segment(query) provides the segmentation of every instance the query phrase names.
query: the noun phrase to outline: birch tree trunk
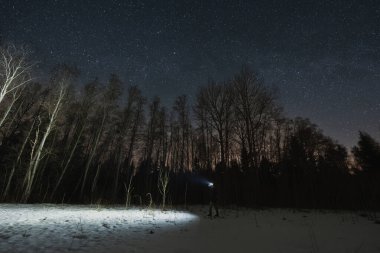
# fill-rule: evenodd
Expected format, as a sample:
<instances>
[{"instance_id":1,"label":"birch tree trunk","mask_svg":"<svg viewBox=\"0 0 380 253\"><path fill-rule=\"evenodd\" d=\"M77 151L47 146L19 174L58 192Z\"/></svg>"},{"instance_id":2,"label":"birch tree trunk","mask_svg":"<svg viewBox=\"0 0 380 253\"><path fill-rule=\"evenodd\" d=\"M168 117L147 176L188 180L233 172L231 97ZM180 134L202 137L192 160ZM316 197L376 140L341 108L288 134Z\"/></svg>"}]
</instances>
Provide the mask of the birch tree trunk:
<instances>
[{"instance_id":1,"label":"birch tree trunk","mask_svg":"<svg viewBox=\"0 0 380 253\"><path fill-rule=\"evenodd\" d=\"M66 80L61 80L59 90L57 97L50 103L52 104L47 104L49 115L49 121L43 134L41 140L39 140L39 125L36 133L36 137L33 143L33 147L31 155L31 159L28 166L25 181L24 187L24 191L22 197L22 202L26 202L28 201L32 191L35 177L38 171L40 163L44 156L44 150L46 142L50 134L54 128L60 111L62 107L64 97L65 97L67 87Z\"/></svg>"},{"instance_id":2,"label":"birch tree trunk","mask_svg":"<svg viewBox=\"0 0 380 253\"><path fill-rule=\"evenodd\" d=\"M92 147L90 147L90 153L86 162L85 167L85 171L81 187L80 194L80 198L83 198L83 194L84 190L87 180L89 169L91 165L93 159L96 153L97 148L100 141L100 138L103 132L104 122L105 124L106 114L104 110L102 120L97 132L96 137L93 143Z\"/></svg>"},{"instance_id":3,"label":"birch tree trunk","mask_svg":"<svg viewBox=\"0 0 380 253\"><path fill-rule=\"evenodd\" d=\"M0 127L1 127L9 113L14 103L19 97L18 90L31 81L30 71L33 65L27 62L27 51L21 48L17 48L13 45L9 45L4 47L0 47L0 106L3 106L4 100L8 94L14 94L10 104L6 105L5 113L1 117L0 123Z\"/></svg>"}]
</instances>

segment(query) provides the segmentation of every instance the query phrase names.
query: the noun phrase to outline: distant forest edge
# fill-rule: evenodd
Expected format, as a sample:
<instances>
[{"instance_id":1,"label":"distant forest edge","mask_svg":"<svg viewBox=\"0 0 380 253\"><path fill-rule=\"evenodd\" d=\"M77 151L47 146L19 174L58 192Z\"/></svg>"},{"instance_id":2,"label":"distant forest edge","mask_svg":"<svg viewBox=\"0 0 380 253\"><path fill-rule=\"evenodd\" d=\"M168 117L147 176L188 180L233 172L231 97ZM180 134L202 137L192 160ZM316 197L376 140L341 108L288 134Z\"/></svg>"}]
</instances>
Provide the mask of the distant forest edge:
<instances>
[{"instance_id":1,"label":"distant forest edge","mask_svg":"<svg viewBox=\"0 0 380 253\"><path fill-rule=\"evenodd\" d=\"M260 78L246 66L229 80L221 82L210 81L198 89L194 103L190 105L186 95L178 96L171 108L164 108L158 96L147 100L136 85L125 86L117 75L112 75L106 84L96 80L83 85L78 85L79 70L74 67L62 64L53 68L48 84L35 82L32 62L26 49L9 44L0 46L0 201L27 203L34 202L111 204L116 203L151 205L183 205L207 203L207 180L216 183L220 205L229 205L310 208L380 209L380 144L366 133L359 132L359 141L349 156L345 147L323 134L321 130L307 119L300 118L290 119L285 117L277 101L275 92L266 86Z\"/></svg>"}]
</instances>

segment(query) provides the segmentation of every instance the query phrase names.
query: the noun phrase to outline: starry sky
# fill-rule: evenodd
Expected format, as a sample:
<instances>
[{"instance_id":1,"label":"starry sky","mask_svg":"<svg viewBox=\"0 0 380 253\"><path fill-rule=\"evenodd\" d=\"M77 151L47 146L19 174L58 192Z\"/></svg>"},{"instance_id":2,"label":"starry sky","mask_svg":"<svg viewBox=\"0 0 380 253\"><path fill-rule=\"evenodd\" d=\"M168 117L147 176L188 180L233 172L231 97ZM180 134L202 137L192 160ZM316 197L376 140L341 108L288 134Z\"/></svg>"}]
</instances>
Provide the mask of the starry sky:
<instances>
[{"instance_id":1,"label":"starry sky","mask_svg":"<svg viewBox=\"0 0 380 253\"><path fill-rule=\"evenodd\" d=\"M246 63L261 75L268 86L276 86L279 91L279 102L284 108L287 117L303 116L309 118L323 129L325 133L350 148L356 143L359 130L365 130L380 140L380 1L376 0L226 0L146 0L0 0L0 35L2 40L26 45L33 50L34 58L40 62L39 69L42 73L59 63L74 64L80 68L82 81L89 81L96 77L106 80L112 72L118 74L126 84L140 85L146 96L158 95L169 106L177 95L186 94L192 100L198 87L207 84L207 80L212 79L219 81L230 78Z\"/></svg>"}]
</instances>

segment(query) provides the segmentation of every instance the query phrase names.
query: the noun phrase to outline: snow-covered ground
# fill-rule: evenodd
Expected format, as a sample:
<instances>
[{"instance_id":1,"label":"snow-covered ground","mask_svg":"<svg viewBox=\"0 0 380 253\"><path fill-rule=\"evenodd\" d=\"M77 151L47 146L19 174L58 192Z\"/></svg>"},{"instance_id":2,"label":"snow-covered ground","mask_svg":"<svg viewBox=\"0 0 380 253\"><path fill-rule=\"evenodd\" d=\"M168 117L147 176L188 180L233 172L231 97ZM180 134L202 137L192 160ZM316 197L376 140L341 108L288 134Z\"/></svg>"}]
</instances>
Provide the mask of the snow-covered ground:
<instances>
[{"instance_id":1,"label":"snow-covered ground","mask_svg":"<svg viewBox=\"0 0 380 253\"><path fill-rule=\"evenodd\" d=\"M380 227L374 214L368 214L361 212L356 213L345 211L338 212L318 211L297 211L282 209L251 210L247 209L221 209L221 218L211 219L206 218L207 207L191 207L189 211L169 211L129 209L118 207L107 208L103 207L76 206L66 205L26 205L0 204L0 252L14 253L21 252L88 252L93 253L144 252L165 253L174 252L178 253L195 252L258 252L262 253L281 252L306 252L310 253L324 252L341 253L352 252L380 252Z\"/></svg>"}]
</instances>

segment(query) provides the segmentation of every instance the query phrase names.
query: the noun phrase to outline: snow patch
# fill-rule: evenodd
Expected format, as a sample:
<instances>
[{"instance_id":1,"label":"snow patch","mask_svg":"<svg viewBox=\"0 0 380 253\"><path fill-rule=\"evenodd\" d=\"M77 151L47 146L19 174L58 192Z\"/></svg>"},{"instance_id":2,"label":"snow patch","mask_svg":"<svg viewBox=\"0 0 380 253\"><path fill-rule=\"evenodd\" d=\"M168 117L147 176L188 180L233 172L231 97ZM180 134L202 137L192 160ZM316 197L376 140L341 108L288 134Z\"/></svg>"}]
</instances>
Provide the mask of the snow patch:
<instances>
[{"instance_id":1,"label":"snow patch","mask_svg":"<svg viewBox=\"0 0 380 253\"><path fill-rule=\"evenodd\" d=\"M117 208L93 208L86 206L54 205L20 205L0 204L0 253L37 252L45 253L58 252L89 252L93 253L152 252L156 253L185 252L189 253L196 252L219 253L242 252L264 252L268 253L277 252L296 252L314 253L327 252L336 253L357 252L364 253L380 252L380 225L375 222L379 219L378 213L370 213L341 211L274 209L256 210L240 208L230 209L221 209L219 218L211 219L207 218L208 207L190 207L192 212L148 210Z\"/></svg>"}]
</instances>

